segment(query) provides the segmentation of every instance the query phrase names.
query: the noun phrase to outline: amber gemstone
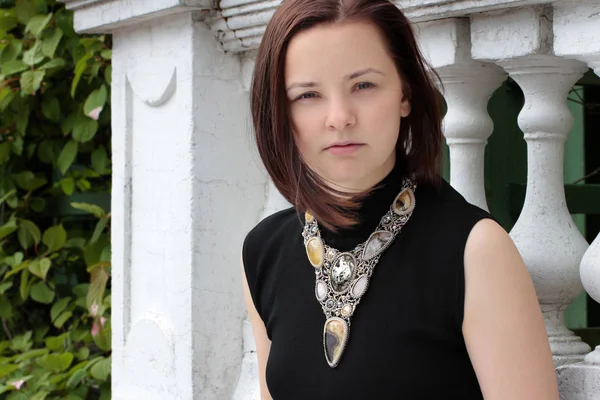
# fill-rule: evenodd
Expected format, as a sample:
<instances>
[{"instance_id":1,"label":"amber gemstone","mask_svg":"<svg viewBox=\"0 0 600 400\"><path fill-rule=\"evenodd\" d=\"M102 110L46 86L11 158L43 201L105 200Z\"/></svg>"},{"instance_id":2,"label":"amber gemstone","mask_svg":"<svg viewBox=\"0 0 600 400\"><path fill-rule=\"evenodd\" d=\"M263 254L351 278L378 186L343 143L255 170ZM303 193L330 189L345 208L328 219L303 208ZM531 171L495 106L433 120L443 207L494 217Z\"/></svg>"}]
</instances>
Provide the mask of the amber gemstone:
<instances>
[{"instance_id":1,"label":"amber gemstone","mask_svg":"<svg viewBox=\"0 0 600 400\"><path fill-rule=\"evenodd\" d=\"M306 247L306 251L308 258L310 262L315 268L319 268L323 265L324 259L324 246L321 238L317 237L313 237L307 242Z\"/></svg>"},{"instance_id":2,"label":"amber gemstone","mask_svg":"<svg viewBox=\"0 0 600 400\"><path fill-rule=\"evenodd\" d=\"M393 204L393 209L396 214L401 215L405 215L409 213L413 210L415 204L415 200L413 191L409 188L406 188L400 192L396 198Z\"/></svg>"},{"instance_id":3,"label":"amber gemstone","mask_svg":"<svg viewBox=\"0 0 600 400\"><path fill-rule=\"evenodd\" d=\"M314 218L307 210L305 213L305 221L310 223L311 222L315 219Z\"/></svg>"},{"instance_id":4,"label":"amber gemstone","mask_svg":"<svg viewBox=\"0 0 600 400\"><path fill-rule=\"evenodd\" d=\"M380 253L387 248L393 238L393 233L386 231L375 231L369 238L365 246L362 256L364 260L368 260L374 257Z\"/></svg>"},{"instance_id":5,"label":"amber gemstone","mask_svg":"<svg viewBox=\"0 0 600 400\"><path fill-rule=\"evenodd\" d=\"M346 323L343 319L336 317L332 317L326 321L324 329L324 343L326 360L331 367L335 367L338 365L346 345L348 337L348 327Z\"/></svg>"}]
</instances>

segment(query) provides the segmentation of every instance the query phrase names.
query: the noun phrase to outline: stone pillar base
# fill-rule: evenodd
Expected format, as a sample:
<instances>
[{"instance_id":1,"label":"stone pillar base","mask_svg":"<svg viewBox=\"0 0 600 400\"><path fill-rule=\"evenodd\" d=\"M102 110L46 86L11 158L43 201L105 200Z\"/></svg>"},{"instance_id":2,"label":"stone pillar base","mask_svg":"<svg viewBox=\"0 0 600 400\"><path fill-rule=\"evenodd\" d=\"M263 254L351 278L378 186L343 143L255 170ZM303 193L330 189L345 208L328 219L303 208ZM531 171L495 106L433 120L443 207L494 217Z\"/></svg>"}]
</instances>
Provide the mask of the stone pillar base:
<instances>
[{"instance_id":1,"label":"stone pillar base","mask_svg":"<svg viewBox=\"0 0 600 400\"><path fill-rule=\"evenodd\" d=\"M557 374L560 397L561 400L600 400L600 365L596 365L585 363L577 363L557 368Z\"/></svg>"}]
</instances>

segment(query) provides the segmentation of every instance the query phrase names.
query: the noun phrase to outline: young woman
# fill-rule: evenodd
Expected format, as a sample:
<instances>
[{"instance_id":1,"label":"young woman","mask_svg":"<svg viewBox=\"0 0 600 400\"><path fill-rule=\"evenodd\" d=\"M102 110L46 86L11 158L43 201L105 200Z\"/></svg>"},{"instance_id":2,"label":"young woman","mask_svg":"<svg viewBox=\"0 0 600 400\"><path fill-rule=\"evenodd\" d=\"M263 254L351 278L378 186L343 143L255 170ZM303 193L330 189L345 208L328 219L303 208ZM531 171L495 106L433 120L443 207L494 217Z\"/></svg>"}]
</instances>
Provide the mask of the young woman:
<instances>
[{"instance_id":1,"label":"young woman","mask_svg":"<svg viewBox=\"0 0 600 400\"><path fill-rule=\"evenodd\" d=\"M251 108L259 154L276 187L294 207L265 218L247 235L242 248L246 302L256 341L262 398L279 400L386 399L434 399L545 400L558 399L555 374L544 324L531 279L510 237L487 213L471 205L437 173L442 139L439 97L417 45L410 24L396 6L385 0L285 0L269 22L257 55L251 94Z\"/></svg>"}]
</instances>

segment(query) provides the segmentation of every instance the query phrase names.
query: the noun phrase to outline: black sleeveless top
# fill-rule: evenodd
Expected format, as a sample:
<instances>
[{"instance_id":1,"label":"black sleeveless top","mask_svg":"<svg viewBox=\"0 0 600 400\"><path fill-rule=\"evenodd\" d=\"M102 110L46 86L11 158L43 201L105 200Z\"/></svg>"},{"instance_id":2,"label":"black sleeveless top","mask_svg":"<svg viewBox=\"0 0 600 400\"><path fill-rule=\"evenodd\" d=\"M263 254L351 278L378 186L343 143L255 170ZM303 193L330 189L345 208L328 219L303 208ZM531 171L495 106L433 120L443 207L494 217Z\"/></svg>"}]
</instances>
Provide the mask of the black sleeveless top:
<instances>
[{"instance_id":1,"label":"black sleeveless top","mask_svg":"<svg viewBox=\"0 0 600 400\"><path fill-rule=\"evenodd\" d=\"M339 365L331 369L325 359L323 345L324 314L315 296L315 272L307 258L302 238L303 218L293 207L263 219L246 237L243 247L243 261L250 291L254 304L266 327L267 335L272 342L266 370L267 385L274 400L401 399L484 399L467 352L462 332L465 287L463 258L466 241L471 229L480 219L490 218L489 214L470 204L446 182L439 187L420 185L415 192L416 207L411 217L393 243L382 255L374 271L368 288L352 317L349 340ZM321 227L324 242L341 251L348 251L367 239L374 230L401 188L403 174L396 167L366 200L361 209L362 222L357 226L334 234Z\"/></svg>"}]
</instances>

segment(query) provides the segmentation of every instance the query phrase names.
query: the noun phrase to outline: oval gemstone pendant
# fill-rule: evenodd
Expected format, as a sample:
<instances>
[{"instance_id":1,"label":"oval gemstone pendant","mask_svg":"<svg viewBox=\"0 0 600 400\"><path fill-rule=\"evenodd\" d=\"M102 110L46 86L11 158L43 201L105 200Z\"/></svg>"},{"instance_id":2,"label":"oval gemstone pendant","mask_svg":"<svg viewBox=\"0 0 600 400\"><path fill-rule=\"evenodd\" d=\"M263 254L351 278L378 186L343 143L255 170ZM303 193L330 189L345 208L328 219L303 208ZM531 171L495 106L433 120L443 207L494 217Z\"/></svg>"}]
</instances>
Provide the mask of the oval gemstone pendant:
<instances>
[{"instance_id":1,"label":"oval gemstone pendant","mask_svg":"<svg viewBox=\"0 0 600 400\"><path fill-rule=\"evenodd\" d=\"M324 260L324 245L322 240L318 237L312 237L306 244L306 252L309 260L312 266L316 268L320 268L323 264Z\"/></svg>"},{"instance_id":2,"label":"oval gemstone pendant","mask_svg":"<svg viewBox=\"0 0 600 400\"><path fill-rule=\"evenodd\" d=\"M349 332L347 323L342 319L338 317L331 317L325 322L324 329L324 347L326 359L330 367L334 368L338 365L346 346Z\"/></svg>"},{"instance_id":3,"label":"oval gemstone pendant","mask_svg":"<svg viewBox=\"0 0 600 400\"><path fill-rule=\"evenodd\" d=\"M379 254L388 247L391 242L393 238L393 234L390 232L381 230L373 233L369 238L364 248L362 257L365 261L371 259Z\"/></svg>"},{"instance_id":4,"label":"oval gemstone pendant","mask_svg":"<svg viewBox=\"0 0 600 400\"><path fill-rule=\"evenodd\" d=\"M367 276L363 275L355 282L352 288L352 296L357 299L359 299L363 296L366 291L368 287L369 281Z\"/></svg>"},{"instance_id":5,"label":"oval gemstone pendant","mask_svg":"<svg viewBox=\"0 0 600 400\"><path fill-rule=\"evenodd\" d=\"M330 273L332 289L338 294L347 291L355 275L357 262L354 256L349 253L342 253L334 260Z\"/></svg>"},{"instance_id":6,"label":"oval gemstone pendant","mask_svg":"<svg viewBox=\"0 0 600 400\"><path fill-rule=\"evenodd\" d=\"M415 201L415 197L413 192L411 188L406 188L400 192L394 201L393 206L393 210L396 214L401 216L409 214L414 209Z\"/></svg>"}]
</instances>

